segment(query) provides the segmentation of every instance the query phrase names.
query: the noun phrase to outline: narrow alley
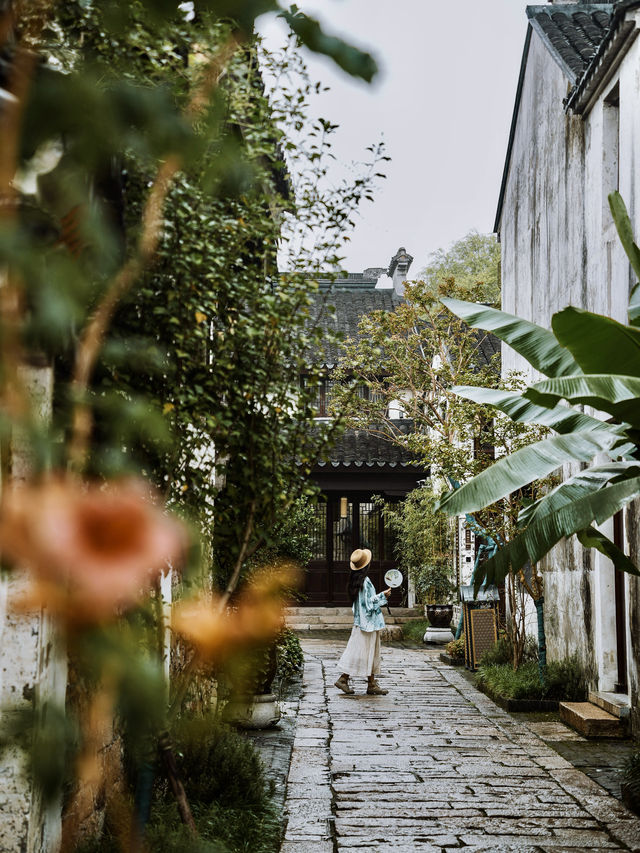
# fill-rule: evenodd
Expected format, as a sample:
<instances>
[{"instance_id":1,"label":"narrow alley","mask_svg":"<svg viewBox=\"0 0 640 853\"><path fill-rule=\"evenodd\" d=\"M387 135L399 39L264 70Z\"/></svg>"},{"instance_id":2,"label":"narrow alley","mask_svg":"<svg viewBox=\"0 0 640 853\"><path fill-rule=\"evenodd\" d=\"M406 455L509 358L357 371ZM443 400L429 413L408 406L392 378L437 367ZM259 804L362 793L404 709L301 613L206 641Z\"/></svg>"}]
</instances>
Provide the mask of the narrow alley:
<instances>
[{"instance_id":1,"label":"narrow alley","mask_svg":"<svg viewBox=\"0 0 640 853\"><path fill-rule=\"evenodd\" d=\"M603 850L640 850L640 821L615 798L550 748L527 725L515 720L476 689L455 669L440 662L436 651L383 648L381 685L389 689L388 697L364 696L365 682L355 681L356 695L348 696L335 689L336 663L345 642L338 640L303 640L306 664L287 793L288 826L281 853L335 853L339 851L448 851L463 849L489 851L525 851L535 853Z\"/></svg>"}]
</instances>

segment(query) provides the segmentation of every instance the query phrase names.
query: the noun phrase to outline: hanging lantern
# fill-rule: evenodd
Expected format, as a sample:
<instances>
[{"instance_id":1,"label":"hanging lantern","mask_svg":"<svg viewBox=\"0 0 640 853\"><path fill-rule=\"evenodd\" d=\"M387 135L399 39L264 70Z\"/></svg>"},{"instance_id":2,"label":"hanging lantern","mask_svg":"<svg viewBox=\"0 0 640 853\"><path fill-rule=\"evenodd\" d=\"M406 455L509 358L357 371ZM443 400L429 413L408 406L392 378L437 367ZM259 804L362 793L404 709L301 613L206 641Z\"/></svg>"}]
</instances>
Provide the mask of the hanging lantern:
<instances>
[{"instance_id":1,"label":"hanging lantern","mask_svg":"<svg viewBox=\"0 0 640 853\"><path fill-rule=\"evenodd\" d=\"M348 516L348 497L340 497L340 518L345 520Z\"/></svg>"}]
</instances>

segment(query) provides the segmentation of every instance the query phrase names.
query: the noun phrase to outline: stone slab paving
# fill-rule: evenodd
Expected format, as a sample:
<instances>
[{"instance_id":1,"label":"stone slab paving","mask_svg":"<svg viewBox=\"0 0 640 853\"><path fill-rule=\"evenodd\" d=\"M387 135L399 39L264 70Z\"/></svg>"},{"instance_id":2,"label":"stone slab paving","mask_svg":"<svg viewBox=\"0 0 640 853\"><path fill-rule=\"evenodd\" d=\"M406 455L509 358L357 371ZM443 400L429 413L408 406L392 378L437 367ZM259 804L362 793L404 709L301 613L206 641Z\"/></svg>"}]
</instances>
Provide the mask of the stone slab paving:
<instances>
[{"instance_id":1,"label":"stone slab paving","mask_svg":"<svg viewBox=\"0 0 640 853\"><path fill-rule=\"evenodd\" d=\"M287 827L281 853L354 853L473 850L554 853L640 849L640 821L606 791L544 743L527 725L515 720L477 690L453 668L442 663L434 651L384 647L382 684L391 690L387 697L365 696L366 681L355 682L357 694L349 697L333 687L342 640L304 639L305 669L287 790Z\"/></svg>"}]
</instances>

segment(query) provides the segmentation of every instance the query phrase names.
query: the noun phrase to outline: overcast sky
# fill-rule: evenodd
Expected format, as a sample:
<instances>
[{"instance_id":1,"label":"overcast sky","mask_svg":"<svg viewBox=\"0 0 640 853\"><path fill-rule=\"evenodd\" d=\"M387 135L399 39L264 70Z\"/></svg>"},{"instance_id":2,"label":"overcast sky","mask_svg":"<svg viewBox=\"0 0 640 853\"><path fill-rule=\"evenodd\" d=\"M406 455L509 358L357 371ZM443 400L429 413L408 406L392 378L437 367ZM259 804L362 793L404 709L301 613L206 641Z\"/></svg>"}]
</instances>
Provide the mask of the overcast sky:
<instances>
[{"instance_id":1,"label":"overcast sky","mask_svg":"<svg viewBox=\"0 0 640 853\"><path fill-rule=\"evenodd\" d=\"M331 86L331 91L318 97L313 111L340 125L334 151L345 164L364 159L365 147L383 138L392 161L386 165L387 180L380 186L373 203L364 203L358 225L347 248L344 266L351 272L360 272L367 267L386 266L401 245L415 257L411 272L414 276L427 264L430 253L455 241L473 229L489 233L493 226L526 29L525 1L519 0L298 0L298 6L320 18L328 29L373 52L381 68L378 80L370 86L351 80L322 59L309 58L312 76ZM272 45L278 38L274 24L260 28Z\"/></svg>"}]
</instances>

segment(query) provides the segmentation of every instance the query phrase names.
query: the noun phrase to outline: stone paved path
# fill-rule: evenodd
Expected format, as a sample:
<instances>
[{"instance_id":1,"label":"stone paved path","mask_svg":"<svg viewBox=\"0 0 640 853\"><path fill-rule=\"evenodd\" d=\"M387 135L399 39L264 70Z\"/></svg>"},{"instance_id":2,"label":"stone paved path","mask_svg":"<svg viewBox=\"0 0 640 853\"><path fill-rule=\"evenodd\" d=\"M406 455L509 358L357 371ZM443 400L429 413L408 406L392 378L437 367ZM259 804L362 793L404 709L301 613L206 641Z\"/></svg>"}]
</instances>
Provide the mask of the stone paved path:
<instances>
[{"instance_id":1,"label":"stone paved path","mask_svg":"<svg viewBox=\"0 0 640 853\"><path fill-rule=\"evenodd\" d=\"M571 853L598 850L640 850L640 820L625 809L617 800L546 745L532 730L509 716L467 682L456 670L441 663L432 651L383 647L383 685L391 689L387 697L346 696L332 686L337 676L335 666L345 641L303 640L306 664L287 792L288 825L281 853L353 853L472 850ZM353 685L362 693L366 683L363 679Z\"/></svg>"}]
</instances>

